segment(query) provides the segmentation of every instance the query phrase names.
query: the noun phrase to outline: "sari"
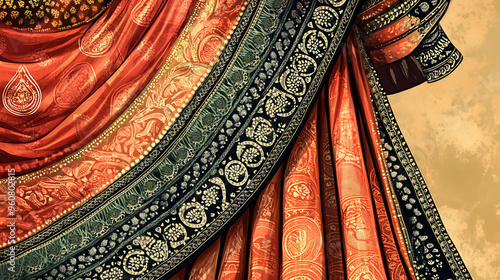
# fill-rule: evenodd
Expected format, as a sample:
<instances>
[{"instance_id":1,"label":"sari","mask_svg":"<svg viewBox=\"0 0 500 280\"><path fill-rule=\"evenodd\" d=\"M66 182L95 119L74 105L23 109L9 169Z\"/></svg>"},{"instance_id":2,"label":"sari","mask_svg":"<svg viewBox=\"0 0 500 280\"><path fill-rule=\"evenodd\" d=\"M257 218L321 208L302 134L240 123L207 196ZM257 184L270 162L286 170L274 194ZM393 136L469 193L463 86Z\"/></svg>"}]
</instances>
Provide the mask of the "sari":
<instances>
[{"instance_id":1,"label":"sari","mask_svg":"<svg viewBox=\"0 0 500 280\"><path fill-rule=\"evenodd\" d=\"M6 4L1 17L0 49L3 95L0 113L1 127L2 222L0 276L11 279L466 279L471 277L441 221L429 191L399 129L386 95L446 77L459 65L462 58L438 24L450 1L383 0L251 1L117 0L113 1L44 1L41 9Z\"/></svg>"}]
</instances>

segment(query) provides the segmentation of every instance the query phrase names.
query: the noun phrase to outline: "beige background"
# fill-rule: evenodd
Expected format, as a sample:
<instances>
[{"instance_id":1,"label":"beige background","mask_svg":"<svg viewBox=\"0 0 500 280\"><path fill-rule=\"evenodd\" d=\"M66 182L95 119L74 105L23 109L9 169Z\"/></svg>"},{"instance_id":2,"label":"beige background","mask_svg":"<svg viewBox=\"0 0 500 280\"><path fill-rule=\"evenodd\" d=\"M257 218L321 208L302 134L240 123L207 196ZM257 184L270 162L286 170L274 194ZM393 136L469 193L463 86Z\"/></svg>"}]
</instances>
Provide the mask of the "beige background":
<instances>
[{"instance_id":1,"label":"beige background","mask_svg":"<svg viewBox=\"0 0 500 280\"><path fill-rule=\"evenodd\" d=\"M389 98L398 121L409 145L420 167L435 201L444 223L475 280L500 280L500 19L500 0L453 0L441 23L445 31L455 45L464 54L464 60L458 69L448 77L436 83L422 85Z\"/></svg>"}]
</instances>

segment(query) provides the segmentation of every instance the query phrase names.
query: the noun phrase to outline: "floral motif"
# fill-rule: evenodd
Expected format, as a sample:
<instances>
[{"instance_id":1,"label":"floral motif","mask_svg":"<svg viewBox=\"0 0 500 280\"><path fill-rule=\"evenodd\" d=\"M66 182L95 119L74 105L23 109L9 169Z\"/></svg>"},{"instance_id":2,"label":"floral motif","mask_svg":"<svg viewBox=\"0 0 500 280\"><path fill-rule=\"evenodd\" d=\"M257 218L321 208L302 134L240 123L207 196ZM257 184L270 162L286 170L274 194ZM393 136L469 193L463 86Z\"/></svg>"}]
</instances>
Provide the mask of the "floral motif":
<instances>
[{"instance_id":1,"label":"floral motif","mask_svg":"<svg viewBox=\"0 0 500 280\"><path fill-rule=\"evenodd\" d=\"M243 163L235 160L228 163L225 168L225 175L227 179L232 185L239 186L243 185L247 180L249 175L247 169Z\"/></svg>"},{"instance_id":2,"label":"floral motif","mask_svg":"<svg viewBox=\"0 0 500 280\"><path fill-rule=\"evenodd\" d=\"M203 194L202 199L206 206L215 205L219 199L217 192L217 188L215 187L211 187L210 189L206 190L203 191Z\"/></svg>"},{"instance_id":3,"label":"floral motif","mask_svg":"<svg viewBox=\"0 0 500 280\"><path fill-rule=\"evenodd\" d=\"M175 224L171 224L166 227L165 229L165 233L164 235L166 239L170 241L170 244L172 248L176 248L180 246L180 245L184 245L187 239L187 231L185 227L180 224L176 223Z\"/></svg>"},{"instance_id":4,"label":"floral motif","mask_svg":"<svg viewBox=\"0 0 500 280\"><path fill-rule=\"evenodd\" d=\"M2 99L5 109L11 113L18 116L28 116L34 114L38 109L41 103L42 97L41 89L36 81L31 75L25 65L21 65L15 74L4 89Z\"/></svg>"},{"instance_id":5,"label":"floral motif","mask_svg":"<svg viewBox=\"0 0 500 280\"><path fill-rule=\"evenodd\" d=\"M255 117L252 122L252 126L247 128L246 131L247 136L255 140L259 144L266 147L270 146L275 142L276 135L272 126L269 121L261 117Z\"/></svg>"},{"instance_id":6,"label":"floral motif","mask_svg":"<svg viewBox=\"0 0 500 280\"><path fill-rule=\"evenodd\" d=\"M131 250L125 257L123 263L123 267L126 272L132 275L140 275L147 270L148 258L146 257L144 252L141 250Z\"/></svg>"},{"instance_id":7,"label":"floral motif","mask_svg":"<svg viewBox=\"0 0 500 280\"><path fill-rule=\"evenodd\" d=\"M284 73L286 74L281 77L281 84L285 89L286 90L295 95L299 95L300 96L304 94L305 94L306 87L306 83L302 77L295 71L290 70L286 70L288 71Z\"/></svg>"},{"instance_id":8,"label":"floral motif","mask_svg":"<svg viewBox=\"0 0 500 280\"><path fill-rule=\"evenodd\" d=\"M290 116L295 110L296 99L291 95L273 88L270 93L271 97L265 104L266 109L266 113L272 118L276 116L285 117Z\"/></svg>"},{"instance_id":9,"label":"floral motif","mask_svg":"<svg viewBox=\"0 0 500 280\"><path fill-rule=\"evenodd\" d=\"M179 216L182 222L187 226L194 228L200 228L205 225L207 221L207 217L205 211L200 203L196 202L192 202L184 204L179 211Z\"/></svg>"},{"instance_id":10,"label":"floral motif","mask_svg":"<svg viewBox=\"0 0 500 280\"><path fill-rule=\"evenodd\" d=\"M338 19L339 19L338 13L332 8L325 6L321 6L323 7L319 7L314 11L313 18L315 22L319 29L326 32L330 32L335 29L338 23Z\"/></svg>"},{"instance_id":11,"label":"floral motif","mask_svg":"<svg viewBox=\"0 0 500 280\"><path fill-rule=\"evenodd\" d=\"M101 277L102 280L117 280L122 279L123 275L123 271L120 269L116 267L114 267L110 269L103 272L100 277Z\"/></svg>"}]
</instances>

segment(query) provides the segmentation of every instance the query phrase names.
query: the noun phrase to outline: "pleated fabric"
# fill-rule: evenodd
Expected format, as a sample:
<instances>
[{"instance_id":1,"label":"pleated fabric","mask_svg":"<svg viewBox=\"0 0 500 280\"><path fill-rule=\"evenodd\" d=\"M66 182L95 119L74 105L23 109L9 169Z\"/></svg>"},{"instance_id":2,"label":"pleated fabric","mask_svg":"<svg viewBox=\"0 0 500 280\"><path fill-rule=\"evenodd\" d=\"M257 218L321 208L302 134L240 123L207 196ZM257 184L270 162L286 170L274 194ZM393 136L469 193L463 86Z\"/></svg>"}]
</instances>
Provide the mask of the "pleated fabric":
<instances>
[{"instance_id":1,"label":"pleated fabric","mask_svg":"<svg viewBox=\"0 0 500 280\"><path fill-rule=\"evenodd\" d=\"M396 218L392 214L395 208L394 201L390 200L382 189L389 184L385 177L386 171L382 161L380 141L377 137L373 113L368 106L369 92L354 42L350 40L335 64L330 76L286 160L255 202L215 244L208 248L190 267L189 279L246 279L311 279L415 279L408 257L404 241L400 238L401 230Z\"/></svg>"}]
</instances>

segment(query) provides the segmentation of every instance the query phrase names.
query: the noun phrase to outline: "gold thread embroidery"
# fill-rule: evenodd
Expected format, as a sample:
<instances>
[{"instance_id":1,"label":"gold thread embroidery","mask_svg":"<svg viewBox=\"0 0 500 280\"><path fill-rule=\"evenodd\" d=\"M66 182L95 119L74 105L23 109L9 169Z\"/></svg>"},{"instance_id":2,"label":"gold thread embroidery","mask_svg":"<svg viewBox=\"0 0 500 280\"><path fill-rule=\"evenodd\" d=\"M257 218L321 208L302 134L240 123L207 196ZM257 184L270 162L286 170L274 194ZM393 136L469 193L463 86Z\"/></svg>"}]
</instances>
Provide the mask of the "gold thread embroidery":
<instances>
[{"instance_id":1,"label":"gold thread embroidery","mask_svg":"<svg viewBox=\"0 0 500 280\"><path fill-rule=\"evenodd\" d=\"M11 113L18 116L26 116L31 115L36 112L40 105L42 97L42 93L39 86L35 80L30 74L27 68L23 65L21 65L13 77L6 86L3 92L2 99L4 107Z\"/></svg>"}]
</instances>

